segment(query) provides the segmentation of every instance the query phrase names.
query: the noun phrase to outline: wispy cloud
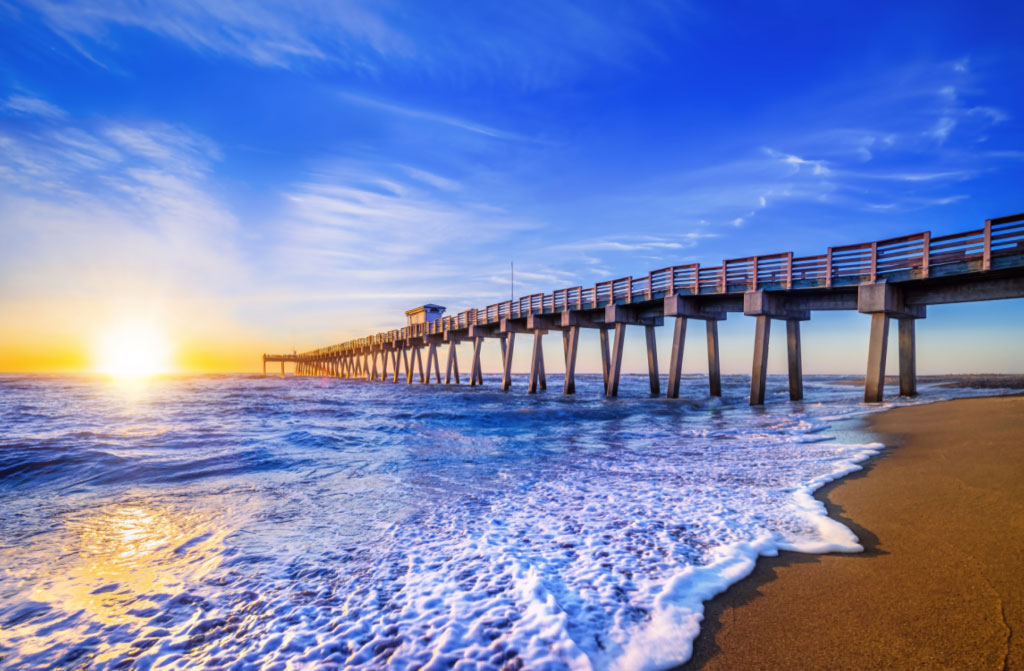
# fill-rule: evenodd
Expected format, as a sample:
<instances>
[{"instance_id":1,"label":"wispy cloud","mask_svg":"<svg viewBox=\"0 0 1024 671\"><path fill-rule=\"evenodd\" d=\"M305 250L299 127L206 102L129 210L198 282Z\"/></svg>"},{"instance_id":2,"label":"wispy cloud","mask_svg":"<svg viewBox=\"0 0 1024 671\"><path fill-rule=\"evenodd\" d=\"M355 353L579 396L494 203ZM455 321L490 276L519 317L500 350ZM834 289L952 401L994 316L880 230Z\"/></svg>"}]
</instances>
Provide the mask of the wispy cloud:
<instances>
[{"instance_id":1,"label":"wispy cloud","mask_svg":"<svg viewBox=\"0 0 1024 671\"><path fill-rule=\"evenodd\" d=\"M196 2L192 0L166 0L155 4L136 0L113 0L97 4L64 3L53 0L26 0L54 31L91 59L102 60L96 53L114 46L112 35L117 28L139 29L177 41L198 52L242 59L267 67L294 68L310 63L327 62L370 75L384 68L411 70L434 77L509 78L529 88L545 87L595 67L627 68L633 56L649 57L658 53L655 36L673 37L684 17L682 11L655 1L634 2L629 13L574 0L558 0L540 5L415 4L402 6L358 0L311 0L298 5L280 0Z\"/></svg>"},{"instance_id":2,"label":"wispy cloud","mask_svg":"<svg viewBox=\"0 0 1024 671\"><path fill-rule=\"evenodd\" d=\"M242 272L234 241L238 225L232 212L208 192L204 176L217 153L212 141L184 129L163 124L130 125L107 122L96 128L69 121L57 128L43 124L34 131L2 138L5 149L0 155L0 190L5 242L8 249L36 249L32 256L34 272L54 271L52 276L74 281L68 289L110 293L130 276L136 287L169 282L198 288L211 281L222 287L225 280ZM21 262L16 257L5 262L12 278Z\"/></svg>"},{"instance_id":3,"label":"wispy cloud","mask_svg":"<svg viewBox=\"0 0 1024 671\"><path fill-rule=\"evenodd\" d=\"M339 93L343 100L363 106L369 107L410 118L419 119L441 124L485 136L502 140L535 142L539 141L519 134L498 129L459 118L429 111L390 103L350 93Z\"/></svg>"},{"instance_id":4,"label":"wispy cloud","mask_svg":"<svg viewBox=\"0 0 1024 671\"><path fill-rule=\"evenodd\" d=\"M678 236L673 239L646 236L632 237L587 239L553 246L549 249L579 252L625 252L630 253L647 251L680 250L695 246L698 240L707 238L716 237L716 233L690 232Z\"/></svg>"},{"instance_id":5,"label":"wispy cloud","mask_svg":"<svg viewBox=\"0 0 1024 671\"><path fill-rule=\"evenodd\" d=\"M0 105L6 111L24 115L42 117L53 119L63 119L68 115L63 109L47 101L37 97L21 94L12 94L4 101Z\"/></svg>"}]
</instances>

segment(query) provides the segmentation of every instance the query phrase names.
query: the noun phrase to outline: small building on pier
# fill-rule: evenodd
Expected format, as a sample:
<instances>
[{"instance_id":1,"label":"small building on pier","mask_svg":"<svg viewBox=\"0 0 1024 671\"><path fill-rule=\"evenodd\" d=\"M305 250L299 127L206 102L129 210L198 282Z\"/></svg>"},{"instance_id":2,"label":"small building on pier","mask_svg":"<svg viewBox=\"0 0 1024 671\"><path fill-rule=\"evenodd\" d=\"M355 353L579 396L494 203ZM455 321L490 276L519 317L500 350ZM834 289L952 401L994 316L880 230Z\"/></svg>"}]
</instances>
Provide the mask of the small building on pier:
<instances>
[{"instance_id":1,"label":"small building on pier","mask_svg":"<svg viewBox=\"0 0 1024 671\"><path fill-rule=\"evenodd\" d=\"M408 325L412 325L431 322L442 317L446 309L444 306L433 304L427 304L405 311L408 321Z\"/></svg>"}]
</instances>

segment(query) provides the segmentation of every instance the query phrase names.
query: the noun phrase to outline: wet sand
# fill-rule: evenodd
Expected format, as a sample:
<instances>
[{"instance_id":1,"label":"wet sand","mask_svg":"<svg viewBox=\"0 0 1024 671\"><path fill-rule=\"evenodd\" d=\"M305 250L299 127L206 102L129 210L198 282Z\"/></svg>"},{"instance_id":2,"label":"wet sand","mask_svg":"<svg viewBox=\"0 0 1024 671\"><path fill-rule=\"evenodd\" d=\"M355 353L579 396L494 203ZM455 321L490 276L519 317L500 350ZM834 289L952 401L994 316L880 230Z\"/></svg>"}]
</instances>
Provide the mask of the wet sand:
<instances>
[{"instance_id":1,"label":"wet sand","mask_svg":"<svg viewBox=\"0 0 1024 671\"><path fill-rule=\"evenodd\" d=\"M809 555L786 552L775 558L761 558L753 574L707 604L705 621L686 670L829 670L1024 669L1024 396L959 400L891 410L872 417L869 425L892 447L870 461L863 470L818 491L817 497L826 502L830 515L852 528L866 549L860 554Z\"/></svg>"}]
</instances>

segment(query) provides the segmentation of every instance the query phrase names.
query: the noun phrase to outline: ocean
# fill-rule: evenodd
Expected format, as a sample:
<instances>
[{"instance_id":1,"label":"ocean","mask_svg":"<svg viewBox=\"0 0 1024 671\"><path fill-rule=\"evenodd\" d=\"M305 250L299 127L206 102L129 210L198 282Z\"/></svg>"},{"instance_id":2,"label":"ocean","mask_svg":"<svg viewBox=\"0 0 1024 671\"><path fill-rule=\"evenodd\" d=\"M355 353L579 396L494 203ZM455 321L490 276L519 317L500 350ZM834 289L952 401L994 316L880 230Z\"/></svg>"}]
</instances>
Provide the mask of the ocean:
<instances>
[{"instance_id":1,"label":"ocean","mask_svg":"<svg viewBox=\"0 0 1024 671\"><path fill-rule=\"evenodd\" d=\"M528 396L522 376L503 394L492 376L482 388L251 376L170 377L128 384L98 378L0 375L0 669L597 669L664 669L687 660L701 621L702 602L751 572L756 558L783 549L813 552L860 550L856 537L810 495L820 486L851 471L883 446L856 429L857 418L885 407L976 393L921 385L921 400L862 405L862 388L811 375L805 379L806 402L789 403L785 377L769 377L767 406L749 408L746 376L723 377L724 400L709 398L704 377L684 377L680 400L649 399L647 376L624 376L618 400L602 398L600 376L578 376L576 396L563 397L559 387Z\"/></svg>"}]
</instances>

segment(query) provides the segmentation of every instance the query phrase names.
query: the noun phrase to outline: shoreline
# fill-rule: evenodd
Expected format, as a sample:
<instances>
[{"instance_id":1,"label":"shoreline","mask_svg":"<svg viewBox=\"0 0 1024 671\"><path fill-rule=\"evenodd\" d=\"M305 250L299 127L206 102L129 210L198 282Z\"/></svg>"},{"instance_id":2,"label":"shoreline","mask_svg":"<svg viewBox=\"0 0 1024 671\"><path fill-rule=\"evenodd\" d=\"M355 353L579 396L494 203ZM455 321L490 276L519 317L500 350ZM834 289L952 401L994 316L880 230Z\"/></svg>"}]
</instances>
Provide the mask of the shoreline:
<instances>
[{"instance_id":1,"label":"shoreline","mask_svg":"<svg viewBox=\"0 0 1024 671\"><path fill-rule=\"evenodd\" d=\"M675 670L924 669L1024 668L1024 644L1013 634L1024 630L1024 503L1024 395L958 399L890 409L866 418L866 431L888 447L861 464L863 468L822 486L813 495L826 506L828 516L851 528L864 548L862 553L809 554L782 550L777 557L759 557L753 572L705 604L704 618L689 661Z\"/></svg>"}]
</instances>

